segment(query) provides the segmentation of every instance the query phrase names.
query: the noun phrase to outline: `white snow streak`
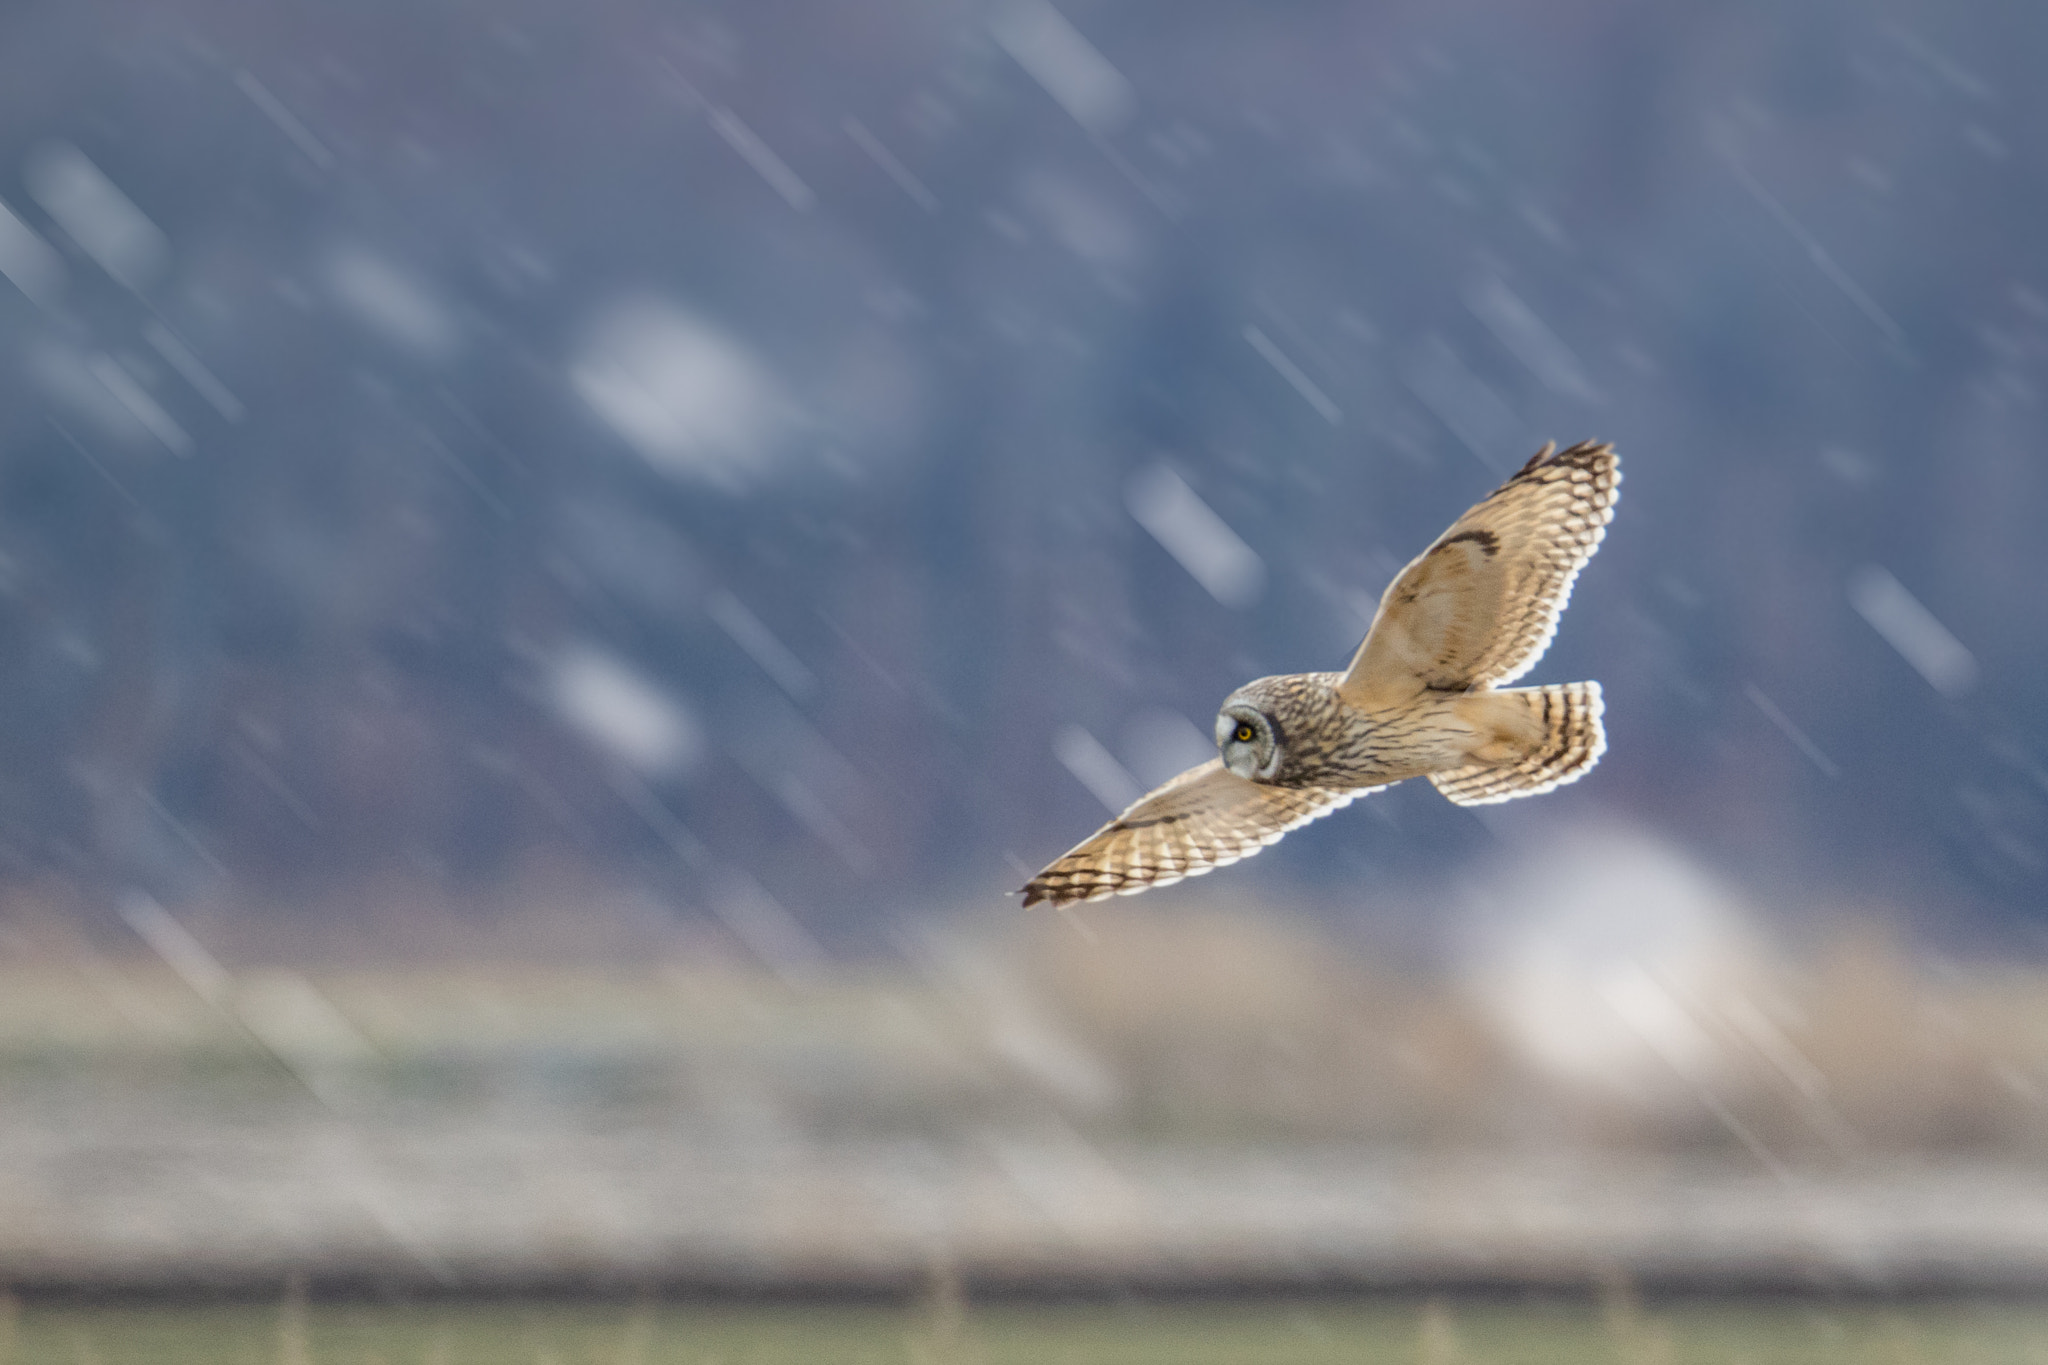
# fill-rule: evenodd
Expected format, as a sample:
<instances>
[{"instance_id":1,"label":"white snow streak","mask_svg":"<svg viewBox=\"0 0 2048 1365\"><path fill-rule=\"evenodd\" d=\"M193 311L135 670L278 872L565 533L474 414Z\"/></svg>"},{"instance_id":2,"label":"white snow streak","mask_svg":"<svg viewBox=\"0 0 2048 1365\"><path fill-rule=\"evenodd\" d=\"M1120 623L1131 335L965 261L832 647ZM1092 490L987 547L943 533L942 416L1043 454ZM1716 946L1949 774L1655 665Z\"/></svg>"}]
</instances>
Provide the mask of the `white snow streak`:
<instances>
[{"instance_id":1,"label":"white snow streak","mask_svg":"<svg viewBox=\"0 0 2048 1365\"><path fill-rule=\"evenodd\" d=\"M245 414L244 406L180 339L160 322L152 321L144 326L144 338L168 363L228 421L239 422Z\"/></svg>"},{"instance_id":2,"label":"white snow streak","mask_svg":"<svg viewBox=\"0 0 2048 1365\"><path fill-rule=\"evenodd\" d=\"M1938 692L1953 700L1970 692L1979 681L1979 666L1972 653L1888 571L1876 565L1864 565L1851 574L1846 590L1852 607Z\"/></svg>"},{"instance_id":3,"label":"white snow streak","mask_svg":"<svg viewBox=\"0 0 2048 1365\"><path fill-rule=\"evenodd\" d=\"M1249 606L1261 595L1265 573L1262 559L1167 465L1159 464L1135 476L1126 489L1126 504L1132 515L1192 577L1223 605L1240 608Z\"/></svg>"},{"instance_id":4,"label":"white snow streak","mask_svg":"<svg viewBox=\"0 0 2048 1365\"><path fill-rule=\"evenodd\" d=\"M926 213L937 213L941 205L928 187L916 176L859 120L847 116L841 126L848 135L876 164L894 182Z\"/></svg>"},{"instance_id":5,"label":"white snow streak","mask_svg":"<svg viewBox=\"0 0 2048 1365\"><path fill-rule=\"evenodd\" d=\"M253 75L245 70L237 73L235 84L257 107L306 157L323 170L332 167L334 157L330 150Z\"/></svg>"},{"instance_id":6,"label":"white snow streak","mask_svg":"<svg viewBox=\"0 0 2048 1365\"><path fill-rule=\"evenodd\" d=\"M1518 360L1551 392L1589 403L1599 403L1603 397L1590 381L1578 357L1520 297L1516 295L1498 277L1488 276L1472 282L1464 298L1469 309Z\"/></svg>"},{"instance_id":7,"label":"white snow streak","mask_svg":"<svg viewBox=\"0 0 2048 1365\"><path fill-rule=\"evenodd\" d=\"M54 248L15 214L4 202L0 202L0 272L33 302L46 309L55 308L64 287L66 272L61 256Z\"/></svg>"},{"instance_id":8,"label":"white snow streak","mask_svg":"<svg viewBox=\"0 0 2048 1365\"><path fill-rule=\"evenodd\" d=\"M1841 776L1838 766L1754 683L1745 684L1745 692L1762 713L1828 778L1837 779Z\"/></svg>"},{"instance_id":9,"label":"white snow streak","mask_svg":"<svg viewBox=\"0 0 2048 1365\"><path fill-rule=\"evenodd\" d=\"M1048 0L1017 0L1004 8L992 26L997 43L1064 109L1088 131L1104 136L1123 127L1135 113L1136 95L1130 83Z\"/></svg>"},{"instance_id":10,"label":"white snow streak","mask_svg":"<svg viewBox=\"0 0 2048 1365\"><path fill-rule=\"evenodd\" d=\"M31 196L81 248L117 282L141 292L161 274L169 257L169 242L162 232L76 147L62 142L45 144L31 153L22 172Z\"/></svg>"},{"instance_id":11,"label":"white snow streak","mask_svg":"<svg viewBox=\"0 0 2048 1365\"><path fill-rule=\"evenodd\" d=\"M816 679L809 669L742 603L730 593L722 590L712 594L705 606L713 621L792 699L802 702L816 690Z\"/></svg>"},{"instance_id":12,"label":"white snow streak","mask_svg":"<svg viewBox=\"0 0 2048 1365\"><path fill-rule=\"evenodd\" d=\"M1256 325L1248 325L1243 333L1246 340L1332 427L1342 422L1342 413L1333 401L1287 356Z\"/></svg>"},{"instance_id":13,"label":"white snow streak","mask_svg":"<svg viewBox=\"0 0 2048 1365\"><path fill-rule=\"evenodd\" d=\"M709 109L708 116L713 129L793 208L800 212L807 212L815 205L815 195L789 165L731 110L721 107Z\"/></svg>"},{"instance_id":14,"label":"white snow streak","mask_svg":"<svg viewBox=\"0 0 2048 1365\"><path fill-rule=\"evenodd\" d=\"M1103 804L1112 815L1119 814L1140 798L1143 792L1136 780L1092 734L1078 725L1067 725L1054 736L1053 749L1055 756L1067 770Z\"/></svg>"},{"instance_id":15,"label":"white snow streak","mask_svg":"<svg viewBox=\"0 0 2048 1365\"><path fill-rule=\"evenodd\" d=\"M186 455L193 446L190 437L168 412L117 362L105 354L96 354L87 361L87 369L139 423L175 454Z\"/></svg>"}]
</instances>

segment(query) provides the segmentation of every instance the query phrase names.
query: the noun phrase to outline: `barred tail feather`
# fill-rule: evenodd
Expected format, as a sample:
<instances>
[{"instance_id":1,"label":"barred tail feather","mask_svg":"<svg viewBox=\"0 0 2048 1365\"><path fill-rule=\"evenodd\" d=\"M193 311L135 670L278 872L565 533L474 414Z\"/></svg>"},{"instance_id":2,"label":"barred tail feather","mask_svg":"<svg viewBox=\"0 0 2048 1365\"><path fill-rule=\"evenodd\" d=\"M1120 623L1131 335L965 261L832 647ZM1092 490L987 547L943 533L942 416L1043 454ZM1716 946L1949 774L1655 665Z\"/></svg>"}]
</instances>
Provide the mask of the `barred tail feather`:
<instances>
[{"instance_id":1,"label":"barred tail feather","mask_svg":"<svg viewBox=\"0 0 2048 1365\"><path fill-rule=\"evenodd\" d=\"M1490 696L1519 702L1540 727L1540 736L1520 758L1498 763L1477 763L1431 775L1431 780L1445 797L1459 805L1491 804L1540 794L1578 779L1595 766L1607 747L1601 718L1604 708L1599 683L1590 681L1497 691Z\"/></svg>"}]
</instances>

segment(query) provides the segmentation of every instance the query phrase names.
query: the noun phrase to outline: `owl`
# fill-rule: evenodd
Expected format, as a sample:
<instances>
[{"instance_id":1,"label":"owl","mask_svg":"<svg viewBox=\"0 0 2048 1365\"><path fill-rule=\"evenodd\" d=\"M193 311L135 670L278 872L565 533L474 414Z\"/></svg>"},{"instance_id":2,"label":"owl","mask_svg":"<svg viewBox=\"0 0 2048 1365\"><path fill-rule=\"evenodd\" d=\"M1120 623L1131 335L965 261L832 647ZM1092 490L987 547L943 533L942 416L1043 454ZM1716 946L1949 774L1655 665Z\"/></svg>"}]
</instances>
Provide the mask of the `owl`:
<instances>
[{"instance_id":1,"label":"owl","mask_svg":"<svg viewBox=\"0 0 2048 1365\"><path fill-rule=\"evenodd\" d=\"M1453 803L1479 806L1543 793L1584 776L1605 752L1600 686L1590 681L1509 689L1547 650L1578 573L1595 552L1613 515L1621 480L1618 457L1609 444L1582 443L1559 452L1549 443L1502 486L1463 515L1388 586L1362 643L1345 671L1267 677L1244 685L1225 699L1214 725L1219 756L1166 782L1034 877L1022 890L1024 902L1063 905L1141 892L1237 862L1276 842L1288 832L1397 781L1425 775Z\"/></svg>"}]
</instances>

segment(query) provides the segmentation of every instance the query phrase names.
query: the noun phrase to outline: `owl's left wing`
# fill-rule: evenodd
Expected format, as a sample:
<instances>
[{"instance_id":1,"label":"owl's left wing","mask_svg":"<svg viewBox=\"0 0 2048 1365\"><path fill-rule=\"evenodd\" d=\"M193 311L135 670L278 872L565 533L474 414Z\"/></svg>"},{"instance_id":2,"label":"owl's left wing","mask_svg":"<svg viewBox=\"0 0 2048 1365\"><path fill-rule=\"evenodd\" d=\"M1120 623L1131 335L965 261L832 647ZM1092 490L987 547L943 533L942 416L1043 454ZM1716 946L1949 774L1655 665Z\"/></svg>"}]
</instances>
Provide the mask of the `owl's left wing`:
<instances>
[{"instance_id":1,"label":"owl's left wing","mask_svg":"<svg viewBox=\"0 0 2048 1365\"><path fill-rule=\"evenodd\" d=\"M1227 771L1219 757L1183 773L1143 797L1098 832L1044 869L1023 888L1025 906L1042 901L1063 905L1134 893L1169 884L1236 862L1279 840L1285 833L1345 805L1374 788L1339 790L1274 786L1250 781Z\"/></svg>"},{"instance_id":2,"label":"owl's left wing","mask_svg":"<svg viewBox=\"0 0 2048 1365\"><path fill-rule=\"evenodd\" d=\"M1558 452L1548 444L1510 480L1470 510L1396 578L1385 593L1365 639L1337 688L1350 705L1368 708L1397 705L1424 689L1455 691L1509 683L1530 669L1549 645L1577 574L1598 548L1619 496L1620 462L1611 445L1588 442Z\"/></svg>"}]
</instances>

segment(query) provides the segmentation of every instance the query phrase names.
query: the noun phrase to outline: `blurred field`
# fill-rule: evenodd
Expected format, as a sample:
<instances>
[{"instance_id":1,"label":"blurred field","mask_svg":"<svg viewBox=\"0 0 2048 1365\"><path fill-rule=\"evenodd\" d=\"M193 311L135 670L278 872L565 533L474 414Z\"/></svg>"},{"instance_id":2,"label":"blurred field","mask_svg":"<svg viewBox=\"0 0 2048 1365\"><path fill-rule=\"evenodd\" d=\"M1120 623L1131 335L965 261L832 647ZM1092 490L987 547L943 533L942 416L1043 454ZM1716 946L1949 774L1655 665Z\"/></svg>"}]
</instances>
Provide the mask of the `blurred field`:
<instances>
[{"instance_id":1,"label":"blurred field","mask_svg":"<svg viewBox=\"0 0 2048 1365\"><path fill-rule=\"evenodd\" d=\"M905 941L899 959L819 966L797 978L702 950L539 965L463 951L444 966L220 961L169 921L138 920L158 954L108 947L18 909L0 945L0 1281L21 1287L260 1292L296 1270L315 1282L510 1291L553 1288L906 1292L941 1262L984 1289L1539 1286L1572 1293L1614 1268L1649 1286L1745 1291L2035 1290L2048 1283L2048 974L1935 964L1864 930L1771 949L1643 878L1638 868L1609 925L1557 918L1533 876L1517 884L1514 939L1457 957L1399 965L1300 920L1214 908L1015 918L1002 932L936 931Z\"/></svg>"},{"instance_id":2,"label":"blurred field","mask_svg":"<svg viewBox=\"0 0 2048 1365\"><path fill-rule=\"evenodd\" d=\"M1912 1308L1712 1303L1643 1310L1626 1301L1515 1304L1431 1302L1140 1303L977 1308L604 1306L527 1303L440 1307L27 1308L19 1312L0 1355L3 1365L400 1365L1011 1365L1497 1365L2021 1365L2048 1360L2048 1307L1950 1305Z\"/></svg>"}]
</instances>

